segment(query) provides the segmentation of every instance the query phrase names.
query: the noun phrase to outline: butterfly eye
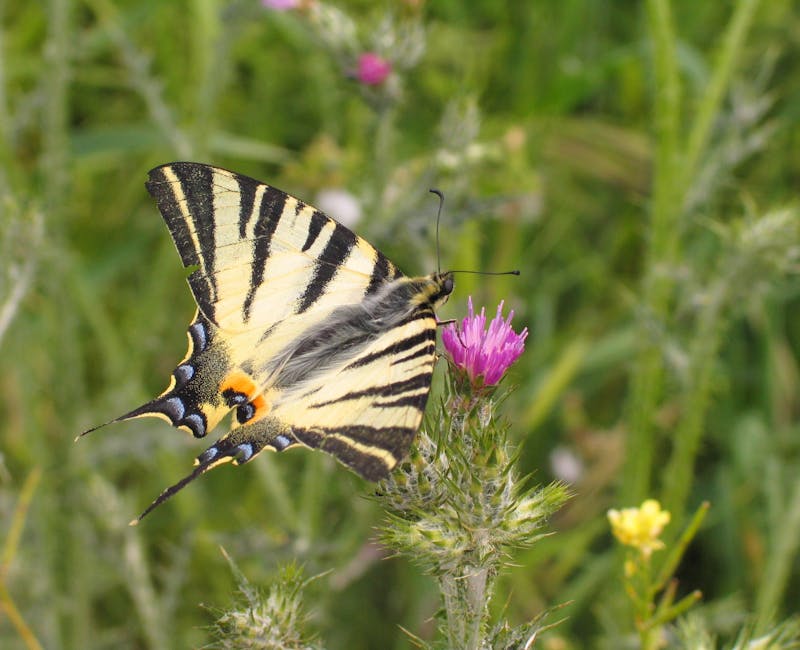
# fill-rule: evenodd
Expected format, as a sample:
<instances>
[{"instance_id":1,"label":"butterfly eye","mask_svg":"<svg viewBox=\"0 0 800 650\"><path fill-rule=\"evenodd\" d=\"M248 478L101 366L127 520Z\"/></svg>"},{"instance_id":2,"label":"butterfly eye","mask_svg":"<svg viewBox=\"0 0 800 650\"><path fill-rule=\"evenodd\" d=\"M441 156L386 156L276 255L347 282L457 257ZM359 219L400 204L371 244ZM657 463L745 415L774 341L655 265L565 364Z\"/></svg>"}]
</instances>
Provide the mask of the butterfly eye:
<instances>
[{"instance_id":1,"label":"butterfly eye","mask_svg":"<svg viewBox=\"0 0 800 650\"><path fill-rule=\"evenodd\" d=\"M454 282L451 276L445 279L443 286L443 290L446 295L448 295L453 292L454 286Z\"/></svg>"}]
</instances>

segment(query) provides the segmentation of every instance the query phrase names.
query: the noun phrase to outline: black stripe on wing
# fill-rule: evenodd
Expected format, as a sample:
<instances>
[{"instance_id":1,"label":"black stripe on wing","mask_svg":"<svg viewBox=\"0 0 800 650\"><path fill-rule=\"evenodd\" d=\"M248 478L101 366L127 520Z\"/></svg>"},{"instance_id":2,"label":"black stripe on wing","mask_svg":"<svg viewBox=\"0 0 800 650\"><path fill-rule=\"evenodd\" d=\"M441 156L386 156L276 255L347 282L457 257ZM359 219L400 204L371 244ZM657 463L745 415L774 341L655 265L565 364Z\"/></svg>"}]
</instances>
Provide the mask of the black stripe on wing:
<instances>
[{"instance_id":1,"label":"black stripe on wing","mask_svg":"<svg viewBox=\"0 0 800 650\"><path fill-rule=\"evenodd\" d=\"M210 167L178 163L172 166L172 170L180 181L186 203L186 207L193 224L202 263L202 268L206 275L212 295L211 300L215 300L217 291L216 281L214 273L215 254L216 250L213 181L213 172Z\"/></svg>"},{"instance_id":2,"label":"black stripe on wing","mask_svg":"<svg viewBox=\"0 0 800 650\"><path fill-rule=\"evenodd\" d=\"M209 318L213 319L217 290L214 268L216 249L213 180L213 169L207 166L190 163L174 163L151 170L146 186L149 192L155 199L169 229L184 266L200 266L199 270L194 271L188 279L198 305ZM167 172L174 174L182 196L180 200L175 181L168 177ZM187 216L181 208L181 200L185 201Z\"/></svg>"},{"instance_id":3,"label":"black stripe on wing","mask_svg":"<svg viewBox=\"0 0 800 650\"><path fill-rule=\"evenodd\" d=\"M338 427L318 427L307 429L293 427L292 432L296 439L310 447L320 449L334 456L357 473L368 480L377 481L386 477L391 469L404 457L416 433L416 428L406 427L376 427L365 425L351 425ZM381 452L389 452L394 462L388 461ZM379 453L368 453L374 449Z\"/></svg>"},{"instance_id":4,"label":"black stripe on wing","mask_svg":"<svg viewBox=\"0 0 800 650\"><path fill-rule=\"evenodd\" d=\"M350 392L333 399L315 403L308 406L309 409L320 408L345 401L357 400L366 397L378 397L399 396L405 393L418 390L422 388L429 388L431 382L432 372L429 370L403 380L375 386L366 389Z\"/></svg>"},{"instance_id":5,"label":"black stripe on wing","mask_svg":"<svg viewBox=\"0 0 800 650\"><path fill-rule=\"evenodd\" d=\"M376 482L387 477L389 473L399 460L396 456L393 463L389 464L383 458L364 453L343 440L329 437L323 440L320 449L334 456L338 460L364 478L371 481Z\"/></svg>"},{"instance_id":6,"label":"black stripe on wing","mask_svg":"<svg viewBox=\"0 0 800 650\"><path fill-rule=\"evenodd\" d=\"M259 183L251 178L237 174L233 174L238 184L240 196L239 223L239 238L243 240L246 236L246 228L255 208L255 197Z\"/></svg>"},{"instance_id":7,"label":"black stripe on wing","mask_svg":"<svg viewBox=\"0 0 800 650\"><path fill-rule=\"evenodd\" d=\"M165 175L165 169L172 168L171 164L150 170L148 180L145 184L148 191L155 200L160 211L167 225L180 256L184 267L199 265L199 257L190 233L189 225L185 220L175 195L175 188Z\"/></svg>"},{"instance_id":8,"label":"black stripe on wing","mask_svg":"<svg viewBox=\"0 0 800 650\"><path fill-rule=\"evenodd\" d=\"M271 240L278 226L282 214L289 197L281 191L267 186L260 202L259 215L253 231L254 240L253 257L251 264L251 277L248 292L242 307L243 319L246 323L249 319L251 306L256 293L262 284L265 266L270 253Z\"/></svg>"},{"instance_id":9,"label":"black stripe on wing","mask_svg":"<svg viewBox=\"0 0 800 650\"><path fill-rule=\"evenodd\" d=\"M343 427L327 429L325 433L341 435L360 444L367 446L379 447L391 453L399 460L403 458L408 445L416 434L416 428L404 427L375 427L367 425L352 425Z\"/></svg>"},{"instance_id":10,"label":"black stripe on wing","mask_svg":"<svg viewBox=\"0 0 800 650\"><path fill-rule=\"evenodd\" d=\"M367 365L383 357L391 355L398 355L409 350L419 345L424 342L431 342L435 341L435 330L431 328L414 335L393 343L380 350L375 351L357 359L346 366L343 370L349 370ZM407 359L393 359L391 363L393 365ZM420 354L416 354L413 356L420 356Z\"/></svg>"},{"instance_id":11,"label":"black stripe on wing","mask_svg":"<svg viewBox=\"0 0 800 650\"><path fill-rule=\"evenodd\" d=\"M301 250L304 252L311 248L318 237L323 227L328 221L328 217L315 209L311 216L309 228L306 240ZM298 206L298 211L305 205L299 201Z\"/></svg>"},{"instance_id":12,"label":"black stripe on wing","mask_svg":"<svg viewBox=\"0 0 800 650\"><path fill-rule=\"evenodd\" d=\"M424 412L427 401L428 392L421 394L414 394L383 402L376 402L375 406L382 408L395 408L406 407L415 408L423 412Z\"/></svg>"},{"instance_id":13,"label":"black stripe on wing","mask_svg":"<svg viewBox=\"0 0 800 650\"><path fill-rule=\"evenodd\" d=\"M369 296L376 292L386 281L400 276L401 274L383 254L378 251L377 259L375 263L365 295Z\"/></svg>"},{"instance_id":14,"label":"black stripe on wing","mask_svg":"<svg viewBox=\"0 0 800 650\"><path fill-rule=\"evenodd\" d=\"M319 257L315 262L313 273L300 299L297 311L298 315L303 313L317 301L323 294L326 287L347 258L357 241L357 237L348 229L335 221L335 228Z\"/></svg>"},{"instance_id":15,"label":"black stripe on wing","mask_svg":"<svg viewBox=\"0 0 800 650\"><path fill-rule=\"evenodd\" d=\"M397 365L415 359L428 356L432 359L435 353L435 347L434 336L431 337L431 342L424 346L404 356L392 360L390 365Z\"/></svg>"},{"instance_id":16,"label":"black stripe on wing","mask_svg":"<svg viewBox=\"0 0 800 650\"><path fill-rule=\"evenodd\" d=\"M209 282L206 276L200 269L194 271L188 276L187 281L201 313L212 323L216 323L215 316L215 303L211 294L208 290L209 286Z\"/></svg>"}]
</instances>

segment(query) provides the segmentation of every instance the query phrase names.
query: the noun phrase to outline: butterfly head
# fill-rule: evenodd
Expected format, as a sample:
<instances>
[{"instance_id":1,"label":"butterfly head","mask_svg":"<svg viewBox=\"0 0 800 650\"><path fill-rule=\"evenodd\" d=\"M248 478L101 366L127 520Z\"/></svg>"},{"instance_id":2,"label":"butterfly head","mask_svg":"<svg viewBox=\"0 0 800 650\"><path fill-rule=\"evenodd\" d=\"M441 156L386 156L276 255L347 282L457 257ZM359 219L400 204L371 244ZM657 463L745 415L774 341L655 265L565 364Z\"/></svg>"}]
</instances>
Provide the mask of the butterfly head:
<instances>
[{"instance_id":1,"label":"butterfly head","mask_svg":"<svg viewBox=\"0 0 800 650\"><path fill-rule=\"evenodd\" d=\"M428 300L434 307L438 307L446 303L455 286L453 276L451 272L437 272L429 276L430 280L430 284L426 288L428 292Z\"/></svg>"}]
</instances>

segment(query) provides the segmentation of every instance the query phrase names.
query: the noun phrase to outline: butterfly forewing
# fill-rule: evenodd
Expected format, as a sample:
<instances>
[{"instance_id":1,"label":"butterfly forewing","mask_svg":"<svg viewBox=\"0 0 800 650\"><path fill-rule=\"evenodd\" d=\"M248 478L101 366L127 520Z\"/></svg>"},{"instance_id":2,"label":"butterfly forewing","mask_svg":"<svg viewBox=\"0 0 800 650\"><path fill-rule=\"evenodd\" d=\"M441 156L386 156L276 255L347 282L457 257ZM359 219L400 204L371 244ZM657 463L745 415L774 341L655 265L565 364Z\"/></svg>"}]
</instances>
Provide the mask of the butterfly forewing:
<instances>
[{"instance_id":1,"label":"butterfly forewing","mask_svg":"<svg viewBox=\"0 0 800 650\"><path fill-rule=\"evenodd\" d=\"M299 444L324 450L367 479L380 480L404 457L421 422L430 386L435 356L435 306L445 301L453 286L449 273L407 279L387 258L359 236L304 202L246 176L198 163L175 163L152 169L146 186L157 201L185 267L196 267L187 278L199 310L189 328L189 350L163 395L120 418L156 415L200 438L206 435L228 411L233 411L233 429L197 458L195 471L158 497L145 514L207 470L229 460L241 465L265 449L280 451Z\"/></svg>"},{"instance_id":2,"label":"butterfly forewing","mask_svg":"<svg viewBox=\"0 0 800 650\"><path fill-rule=\"evenodd\" d=\"M272 187L236 173L195 163L175 163L151 170L147 188L156 200L172 235L184 265L199 267L190 275L189 282L200 309L209 320L222 328L233 332L254 329L263 331L289 315L316 312L321 317L338 305L358 302L388 280L402 275L390 261L367 242L311 206Z\"/></svg>"}]
</instances>

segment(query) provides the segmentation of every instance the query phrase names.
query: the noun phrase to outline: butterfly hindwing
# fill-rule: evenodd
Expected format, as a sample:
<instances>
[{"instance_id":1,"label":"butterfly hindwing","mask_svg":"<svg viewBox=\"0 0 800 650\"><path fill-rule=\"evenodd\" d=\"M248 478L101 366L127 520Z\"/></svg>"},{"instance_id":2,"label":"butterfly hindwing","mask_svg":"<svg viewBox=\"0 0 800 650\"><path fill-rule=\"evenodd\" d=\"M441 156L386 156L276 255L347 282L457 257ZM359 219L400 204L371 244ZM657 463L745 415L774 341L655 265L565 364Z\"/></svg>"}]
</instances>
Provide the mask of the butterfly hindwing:
<instances>
[{"instance_id":1,"label":"butterfly hindwing","mask_svg":"<svg viewBox=\"0 0 800 650\"><path fill-rule=\"evenodd\" d=\"M343 306L333 312L324 326L313 328L299 335L282 351L269 355L264 366L253 365L254 387L265 387L255 408L237 420L242 424L197 459L201 463L219 459L222 453L236 455L236 463L245 462L264 448L288 447L297 442L326 451L369 480L381 479L404 457L422 418L430 386L435 354L435 318L431 306L414 304L409 297L436 290L437 284L426 278L404 278L390 284L381 292L357 305ZM233 450L233 440L251 447ZM274 433L279 431L283 439L273 445Z\"/></svg>"},{"instance_id":2,"label":"butterfly hindwing","mask_svg":"<svg viewBox=\"0 0 800 650\"><path fill-rule=\"evenodd\" d=\"M342 225L302 201L248 177L199 163L175 163L152 169L146 186L157 202L185 267L194 267L187 279L199 309L189 328L189 350L162 395L120 418L155 416L203 438L228 412L233 411L233 428L197 458L194 472L158 496L143 515L206 471L224 462L245 463L265 449L280 451L299 445L325 450L361 476L374 481L385 477L407 452L424 414L435 358L435 307L444 302L454 286L449 273L407 278L383 254Z\"/></svg>"},{"instance_id":3,"label":"butterfly hindwing","mask_svg":"<svg viewBox=\"0 0 800 650\"><path fill-rule=\"evenodd\" d=\"M306 445L327 451L361 475L373 481L383 478L405 455L422 419L430 386L435 354L435 318L431 308L415 306L376 319L382 329L362 342L363 332L352 327L356 321L347 319L350 315L346 313L331 325L339 330L338 334L311 355L330 356L329 350L338 347L348 348L350 353L319 365L317 370L293 385L288 385L275 400L274 417L288 424L297 440ZM392 292L409 294L417 290L415 279L394 285ZM366 308L377 312L387 308L396 298L386 296ZM348 338L348 331L360 333Z\"/></svg>"}]
</instances>

